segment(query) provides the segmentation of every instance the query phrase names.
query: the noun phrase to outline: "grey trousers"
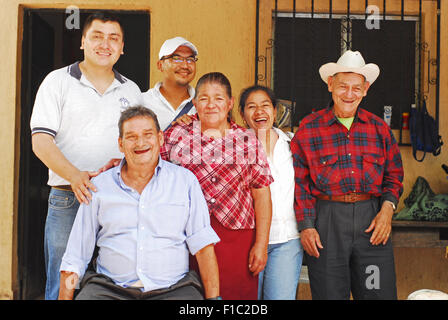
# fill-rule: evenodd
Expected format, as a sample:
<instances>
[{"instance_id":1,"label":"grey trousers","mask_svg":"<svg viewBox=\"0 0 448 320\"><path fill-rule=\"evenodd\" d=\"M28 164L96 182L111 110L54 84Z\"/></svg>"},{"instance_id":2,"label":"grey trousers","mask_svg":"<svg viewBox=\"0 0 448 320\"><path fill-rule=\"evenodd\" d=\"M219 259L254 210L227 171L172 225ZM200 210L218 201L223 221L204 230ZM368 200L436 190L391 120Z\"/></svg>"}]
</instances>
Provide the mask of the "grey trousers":
<instances>
[{"instance_id":1,"label":"grey trousers","mask_svg":"<svg viewBox=\"0 0 448 320\"><path fill-rule=\"evenodd\" d=\"M115 284L110 278L104 275L88 271L83 278L80 286L81 288L75 299L78 300L203 300L202 289L202 284L196 272L192 271L186 274L184 278L168 288L159 289L147 292L143 292L137 288L124 288Z\"/></svg>"},{"instance_id":2,"label":"grey trousers","mask_svg":"<svg viewBox=\"0 0 448 320\"><path fill-rule=\"evenodd\" d=\"M324 249L319 249L320 255L319 259L306 254L312 299L339 300L350 299L350 291L354 299L369 299L392 300L397 299L395 269L392 243L390 237L386 244L373 245L369 242L372 232L364 233L379 210L379 199L374 199L352 203L346 203L321 200L317 200L316 227Z\"/></svg>"}]
</instances>

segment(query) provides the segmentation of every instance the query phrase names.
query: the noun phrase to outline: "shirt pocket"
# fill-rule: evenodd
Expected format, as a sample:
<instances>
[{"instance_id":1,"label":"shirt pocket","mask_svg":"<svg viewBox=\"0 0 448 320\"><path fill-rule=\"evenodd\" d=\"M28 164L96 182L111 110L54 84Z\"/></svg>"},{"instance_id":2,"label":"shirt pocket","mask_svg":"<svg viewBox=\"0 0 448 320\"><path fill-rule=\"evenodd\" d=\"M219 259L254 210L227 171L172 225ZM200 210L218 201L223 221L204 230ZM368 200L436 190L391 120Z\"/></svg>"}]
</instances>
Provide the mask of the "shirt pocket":
<instances>
[{"instance_id":1,"label":"shirt pocket","mask_svg":"<svg viewBox=\"0 0 448 320\"><path fill-rule=\"evenodd\" d=\"M362 163L363 161L363 177L366 183L376 185L378 186L382 185L382 181L384 169L385 158L383 155L379 154L368 153L364 153Z\"/></svg>"},{"instance_id":2,"label":"shirt pocket","mask_svg":"<svg viewBox=\"0 0 448 320\"><path fill-rule=\"evenodd\" d=\"M312 158L310 169L310 175L316 186L319 190L325 192L334 189L333 187L339 183L340 177L338 161L338 154L329 154L327 155L320 155L313 159Z\"/></svg>"},{"instance_id":3,"label":"shirt pocket","mask_svg":"<svg viewBox=\"0 0 448 320\"><path fill-rule=\"evenodd\" d=\"M185 232L186 224L189 212L188 211L188 207L183 203L167 203L163 204L160 204L155 207L150 218L150 227L156 243L160 247L168 246L181 241L185 240Z\"/></svg>"}]
</instances>

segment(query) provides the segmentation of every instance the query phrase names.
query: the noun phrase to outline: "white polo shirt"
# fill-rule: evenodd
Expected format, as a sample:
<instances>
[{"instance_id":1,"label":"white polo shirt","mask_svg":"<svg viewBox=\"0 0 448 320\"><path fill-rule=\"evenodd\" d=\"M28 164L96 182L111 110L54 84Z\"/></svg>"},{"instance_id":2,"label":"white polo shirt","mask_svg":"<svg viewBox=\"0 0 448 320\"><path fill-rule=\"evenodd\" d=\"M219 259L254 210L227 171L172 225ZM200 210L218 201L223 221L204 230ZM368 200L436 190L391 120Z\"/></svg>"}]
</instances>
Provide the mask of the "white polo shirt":
<instances>
[{"instance_id":1,"label":"white polo shirt","mask_svg":"<svg viewBox=\"0 0 448 320\"><path fill-rule=\"evenodd\" d=\"M272 218L269 241L269 244L283 243L300 237L297 224L294 208L294 172L292 156L289 143L292 139L281 130L277 128L273 128L279 137L275 145L272 158L268 156L268 161L274 181L270 186L272 205Z\"/></svg>"},{"instance_id":2,"label":"white polo shirt","mask_svg":"<svg viewBox=\"0 0 448 320\"><path fill-rule=\"evenodd\" d=\"M137 85L114 70L115 78L113 82L104 94L100 94L82 73L79 67L79 61L69 66L53 71L46 76L39 88L34 105L30 123L32 134L39 133L45 133L53 136L56 145L70 162L81 171L95 171L102 167L112 158L119 158L123 156L118 147L118 122L121 112L131 106L142 105L141 91ZM49 170L49 178L48 182L49 186L69 185L69 182Z\"/></svg>"},{"instance_id":3,"label":"white polo shirt","mask_svg":"<svg viewBox=\"0 0 448 320\"><path fill-rule=\"evenodd\" d=\"M152 110L157 116L160 126L161 130L165 130L168 126L175 118L179 114L186 104L194 98L195 91L193 87L189 86L188 90L190 97L182 102L178 108L174 109L173 107L160 92L161 82L158 82L154 87L150 89L146 92L142 94L144 106ZM196 114L196 110L194 105L187 114L190 115Z\"/></svg>"}]
</instances>

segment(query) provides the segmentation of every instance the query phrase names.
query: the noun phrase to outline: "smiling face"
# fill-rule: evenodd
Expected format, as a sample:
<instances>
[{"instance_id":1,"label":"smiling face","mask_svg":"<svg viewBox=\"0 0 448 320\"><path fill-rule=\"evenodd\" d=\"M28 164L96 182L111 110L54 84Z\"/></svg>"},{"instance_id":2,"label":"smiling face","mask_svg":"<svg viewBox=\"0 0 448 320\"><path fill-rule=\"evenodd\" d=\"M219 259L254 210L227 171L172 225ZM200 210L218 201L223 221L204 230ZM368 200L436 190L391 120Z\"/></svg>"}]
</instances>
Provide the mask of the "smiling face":
<instances>
[{"instance_id":1,"label":"smiling face","mask_svg":"<svg viewBox=\"0 0 448 320\"><path fill-rule=\"evenodd\" d=\"M242 115L249 127L257 131L261 129L264 130L269 130L272 128L275 121L276 113L276 108L274 107L270 98L266 92L260 90L252 92L247 98L244 108L244 111Z\"/></svg>"},{"instance_id":2,"label":"smiling face","mask_svg":"<svg viewBox=\"0 0 448 320\"><path fill-rule=\"evenodd\" d=\"M228 96L226 88L221 84L214 82L205 82L199 87L194 100L194 104L197 110L199 118L201 122L201 130L213 129L217 129L219 130L226 126L228 122L227 117L234 104L234 98Z\"/></svg>"},{"instance_id":3,"label":"smiling face","mask_svg":"<svg viewBox=\"0 0 448 320\"><path fill-rule=\"evenodd\" d=\"M123 51L124 46L122 30L119 23L111 21L104 22L100 20L93 20L90 26L82 37L82 43L81 47L84 51L84 60L93 65L113 68L112 67L118 60Z\"/></svg>"},{"instance_id":4,"label":"smiling face","mask_svg":"<svg viewBox=\"0 0 448 320\"><path fill-rule=\"evenodd\" d=\"M159 156L160 147L163 143L163 135L162 131L158 131L155 123L153 119L147 116L137 116L124 121L122 125L122 137L119 138L119 147L121 152L124 153L127 163L131 166L152 165L157 164Z\"/></svg>"},{"instance_id":5,"label":"smiling face","mask_svg":"<svg viewBox=\"0 0 448 320\"><path fill-rule=\"evenodd\" d=\"M362 75L355 73L340 73L328 78L328 90L332 93L332 97L334 102L334 110L336 116L344 118L354 117L358 107L362 100L366 96L369 86L369 82L366 81Z\"/></svg>"},{"instance_id":6,"label":"smiling face","mask_svg":"<svg viewBox=\"0 0 448 320\"><path fill-rule=\"evenodd\" d=\"M158 68L163 74L164 82L169 82L176 85L181 86L186 86L192 81L196 74L196 62L188 63L184 60L183 62L179 63L175 63L171 58L159 60L157 64ZM185 58L196 56L195 55L192 49L186 46L180 46L175 50L171 56L176 55Z\"/></svg>"}]
</instances>

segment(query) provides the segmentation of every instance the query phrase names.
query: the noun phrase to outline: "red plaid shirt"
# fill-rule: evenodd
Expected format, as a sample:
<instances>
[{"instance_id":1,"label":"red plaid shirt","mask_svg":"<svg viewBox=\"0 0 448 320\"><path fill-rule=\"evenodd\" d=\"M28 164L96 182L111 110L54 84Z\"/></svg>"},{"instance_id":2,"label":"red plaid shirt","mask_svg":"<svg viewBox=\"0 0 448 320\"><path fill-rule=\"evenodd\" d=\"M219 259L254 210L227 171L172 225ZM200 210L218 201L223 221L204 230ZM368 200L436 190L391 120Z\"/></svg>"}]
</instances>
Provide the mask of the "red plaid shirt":
<instances>
[{"instance_id":1,"label":"red plaid shirt","mask_svg":"<svg viewBox=\"0 0 448 320\"><path fill-rule=\"evenodd\" d=\"M354 192L361 193L368 193L381 198L381 203L386 200L392 201L396 205L403 190L403 171L401 155L396 141L389 127L382 119L359 107L350 131L335 118L332 108L327 108L309 115L303 119L291 143L295 176L295 201L294 205L300 231L306 228L314 228L316 195L341 195Z\"/></svg>"},{"instance_id":2,"label":"red plaid shirt","mask_svg":"<svg viewBox=\"0 0 448 320\"><path fill-rule=\"evenodd\" d=\"M240 127L232 121L230 129L223 138L217 139L210 138L200 133L200 121L195 117L193 123L187 126L183 124L173 126L165 132L165 142L161 149L161 155L163 159L182 166L193 172L198 179L207 202L210 213L214 215L223 226L232 229L253 229L255 225L255 214L251 188L260 188L268 186L273 182L266 156L262 146L253 132Z\"/></svg>"}]
</instances>

